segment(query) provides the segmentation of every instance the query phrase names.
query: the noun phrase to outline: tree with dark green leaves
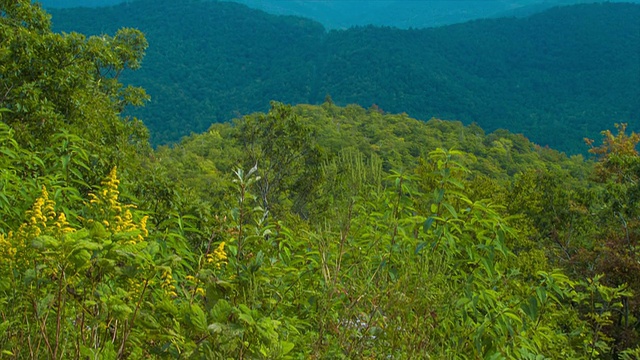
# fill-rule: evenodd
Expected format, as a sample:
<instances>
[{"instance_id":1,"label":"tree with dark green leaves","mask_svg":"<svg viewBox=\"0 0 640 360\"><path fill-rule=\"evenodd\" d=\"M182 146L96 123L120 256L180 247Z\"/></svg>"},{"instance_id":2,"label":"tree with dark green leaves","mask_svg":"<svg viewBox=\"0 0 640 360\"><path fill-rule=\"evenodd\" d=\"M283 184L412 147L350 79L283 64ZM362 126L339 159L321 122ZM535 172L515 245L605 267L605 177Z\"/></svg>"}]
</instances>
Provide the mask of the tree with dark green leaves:
<instances>
[{"instance_id":1,"label":"tree with dark green leaves","mask_svg":"<svg viewBox=\"0 0 640 360\"><path fill-rule=\"evenodd\" d=\"M108 35L88 37L77 33L61 34L52 32L50 16L37 6L26 0L14 1L2 1L2 15L0 19L0 71L3 75L0 79L0 105L8 110L3 115L3 121L14 129L16 141L24 147L41 151L55 143L53 138L63 130L89 141L85 144L95 157L91 160L103 166L126 163L133 160L133 153L143 150L147 145L147 131L140 121L134 118L122 118L121 114L127 105L141 105L147 98L144 90L131 86L126 86L118 81L121 71L139 68L147 46L143 33L133 29L121 29L113 37Z\"/></svg>"},{"instance_id":2,"label":"tree with dark green leaves","mask_svg":"<svg viewBox=\"0 0 640 360\"><path fill-rule=\"evenodd\" d=\"M307 211L305 207L320 180L320 166L322 159L322 153L309 126L293 111L291 106L276 102L272 102L270 111L266 114L259 114L245 117L237 123L237 140L245 154L242 161L245 167L254 167L259 178L256 182L261 205L267 211L279 210L283 206L303 215Z\"/></svg>"}]
</instances>

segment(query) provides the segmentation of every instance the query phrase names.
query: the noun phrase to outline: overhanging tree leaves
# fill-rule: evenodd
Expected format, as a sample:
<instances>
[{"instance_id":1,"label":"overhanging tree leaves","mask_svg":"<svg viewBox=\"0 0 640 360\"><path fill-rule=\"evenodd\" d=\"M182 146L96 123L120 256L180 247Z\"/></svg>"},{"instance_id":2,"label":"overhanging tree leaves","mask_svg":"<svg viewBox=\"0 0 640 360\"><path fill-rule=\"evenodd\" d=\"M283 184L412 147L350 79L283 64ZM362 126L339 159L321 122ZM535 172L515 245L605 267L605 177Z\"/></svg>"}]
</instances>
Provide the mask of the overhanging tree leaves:
<instances>
[{"instance_id":1,"label":"overhanging tree leaves","mask_svg":"<svg viewBox=\"0 0 640 360\"><path fill-rule=\"evenodd\" d=\"M133 29L122 29L114 36L103 35L88 38L78 33L62 34L52 33L49 15L28 0L3 0L0 5L0 106L11 110L3 115L3 121L14 129L16 140L24 147L39 150L46 148L56 132L63 129L89 140L90 151L98 155L100 162L113 165L132 159L132 152L146 147L147 131L137 119L122 119L119 114L127 105L140 105L147 97L143 90L131 86L125 87L118 81L118 75L125 70L138 68L147 46L143 33Z\"/></svg>"}]
</instances>

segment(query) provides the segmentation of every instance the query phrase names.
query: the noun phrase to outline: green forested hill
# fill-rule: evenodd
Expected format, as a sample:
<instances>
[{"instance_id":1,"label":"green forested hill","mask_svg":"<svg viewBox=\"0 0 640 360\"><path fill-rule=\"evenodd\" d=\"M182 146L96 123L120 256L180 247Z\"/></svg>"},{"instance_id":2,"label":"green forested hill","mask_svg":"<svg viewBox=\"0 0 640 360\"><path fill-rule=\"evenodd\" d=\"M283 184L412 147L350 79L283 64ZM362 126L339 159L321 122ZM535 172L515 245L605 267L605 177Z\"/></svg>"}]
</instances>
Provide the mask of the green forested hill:
<instances>
[{"instance_id":1,"label":"green forested hill","mask_svg":"<svg viewBox=\"0 0 640 360\"><path fill-rule=\"evenodd\" d=\"M147 35L150 45L142 71L124 75L123 80L144 86L152 98L146 109L137 112L149 127L154 144L173 141L192 131L203 131L213 122L227 121L239 114L265 109L264 104L273 99L290 103L321 103L329 93L337 104L357 103L365 106L376 104L386 111L407 113L422 120L436 117L477 123L487 130L502 128L523 133L537 143L572 152L584 152L583 137L595 137L601 129L611 127L614 122L637 123L640 94L640 26L636 20L640 17L640 5L605 3L556 8L527 18L484 20L434 29L414 30L368 27L326 33L319 24L301 18L272 16L234 3L203 2L139 1L110 8L61 10L52 12L55 29L93 34L112 33L120 26L136 26Z\"/></svg>"},{"instance_id":2,"label":"green forested hill","mask_svg":"<svg viewBox=\"0 0 640 360\"><path fill-rule=\"evenodd\" d=\"M477 121L484 129L506 128L514 132L523 133L537 143L572 152L582 152L582 138L595 136L598 128L609 127L614 120L638 124L640 93L640 25L634 20L640 13L640 6L628 5L594 5L559 8L523 19L482 20L425 31L417 30L404 31L366 27L341 33L331 32L326 42L328 49L337 49L326 63L323 92L329 92L336 100L366 104L375 103L382 108L397 111L401 109L416 117L426 119L431 116L468 122Z\"/></svg>"},{"instance_id":3,"label":"green forested hill","mask_svg":"<svg viewBox=\"0 0 640 360\"><path fill-rule=\"evenodd\" d=\"M152 133L152 140L156 143L176 140L192 131L204 131L211 123L227 121L243 113L265 109L270 99L282 99L294 103L310 101L319 44L324 32L323 28L317 23L299 18L275 17L239 4L195 1L162 1L135 2L110 8L94 9L76 9L53 11L58 29L74 30L89 34L110 33L123 26L134 26L144 31L150 44L143 69L133 74L125 74L124 79L145 87L152 98L146 109L135 113L144 118Z\"/></svg>"},{"instance_id":4,"label":"green forested hill","mask_svg":"<svg viewBox=\"0 0 640 360\"><path fill-rule=\"evenodd\" d=\"M118 74L138 69L148 43L142 32L120 28L112 37L52 33L48 15L28 0L0 0L0 247L0 353L3 359L403 359L529 359L628 360L640 358L640 208L640 135L621 125L588 143L594 162L535 145L524 137L502 130L486 133L479 125L435 119L420 121L404 113L390 114L376 107L338 106L329 100L320 105L270 103L269 110L237 117L233 122L217 123L170 146L150 147L143 123L122 114L125 106L138 105L147 97L142 89L122 86ZM299 28L309 25L290 18Z\"/></svg>"}]
</instances>

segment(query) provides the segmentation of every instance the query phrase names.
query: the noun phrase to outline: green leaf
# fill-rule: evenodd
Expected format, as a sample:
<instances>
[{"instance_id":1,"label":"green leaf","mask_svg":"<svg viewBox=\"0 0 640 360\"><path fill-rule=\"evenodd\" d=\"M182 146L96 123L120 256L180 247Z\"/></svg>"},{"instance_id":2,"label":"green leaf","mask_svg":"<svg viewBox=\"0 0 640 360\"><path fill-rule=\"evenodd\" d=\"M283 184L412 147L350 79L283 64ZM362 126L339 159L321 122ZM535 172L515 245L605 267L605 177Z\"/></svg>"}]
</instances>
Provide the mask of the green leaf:
<instances>
[{"instance_id":1,"label":"green leaf","mask_svg":"<svg viewBox=\"0 0 640 360\"><path fill-rule=\"evenodd\" d=\"M204 312L201 307L197 304L191 304L190 309L191 310L190 319L192 324L198 331L205 332L208 330L206 316Z\"/></svg>"},{"instance_id":2,"label":"green leaf","mask_svg":"<svg viewBox=\"0 0 640 360\"><path fill-rule=\"evenodd\" d=\"M461 181L458 180L453 178L449 178L448 180L447 178L447 182L452 184L458 188L460 189L464 189L464 186Z\"/></svg>"},{"instance_id":3,"label":"green leaf","mask_svg":"<svg viewBox=\"0 0 640 360\"><path fill-rule=\"evenodd\" d=\"M43 235L36 238L32 241L32 246L37 249L50 249L57 248L60 244L58 240L50 236L46 235Z\"/></svg>"},{"instance_id":4,"label":"green leaf","mask_svg":"<svg viewBox=\"0 0 640 360\"><path fill-rule=\"evenodd\" d=\"M422 249L428 245L428 242L422 242L417 245L415 250L414 253L415 255L419 254L422 250Z\"/></svg>"},{"instance_id":5,"label":"green leaf","mask_svg":"<svg viewBox=\"0 0 640 360\"><path fill-rule=\"evenodd\" d=\"M239 319L251 326L255 326L256 324L256 322L252 316L248 313L242 313L238 315Z\"/></svg>"},{"instance_id":6,"label":"green leaf","mask_svg":"<svg viewBox=\"0 0 640 360\"><path fill-rule=\"evenodd\" d=\"M427 232L434 222L435 218L431 216L427 218L423 224L423 232Z\"/></svg>"},{"instance_id":7,"label":"green leaf","mask_svg":"<svg viewBox=\"0 0 640 360\"><path fill-rule=\"evenodd\" d=\"M458 218L457 212L455 210L450 204L446 203L442 203L442 204L451 214L454 218Z\"/></svg>"},{"instance_id":8,"label":"green leaf","mask_svg":"<svg viewBox=\"0 0 640 360\"><path fill-rule=\"evenodd\" d=\"M522 310L528 315L530 319L535 320L537 319L538 313L538 304L536 298L533 296L531 296L528 301L527 303L523 303L521 306Z\"/></svg>"},{"instance_id":9,"label":"green leaf","mask_svg":"<svg viewBox=\"0 0 640 360\"><path fill-rule=\"evenodd\" d=\"M542 304L546 303L547 297L546 289L543 287L538 287L536 290L538 297L538 298Z\"/></svg>"},{"instance_id":10,"label":"green leaf","mask_svg":"<svg viewBox=\"0 0 640 360\"><path fill-rule=\"evenodd\" d=\"M489 277L493 277L494 275L495 270L494 269L494 265L490 258L484 257L480 259L480 261L483 267L489 276Z\"/></svg>"},{"instance_id":11,"label":"green leaf","mask_svg":"<svg viewBox=\"0 0 640 360\"><path fill-rule=\"evenodd\" d=\"M40 300L37 304L37 308L36 308L38 313L41 314L45 313L51 306L55 298L54 293L49 293L51 294L48 294Z\"/></svg>"},{"instance_id":12,"label":"green leaf","mask_svg":"<svg viewBox=\"0 0 640 360\"><path fill-rule=\"evenodd\" d=\"M504 311L504 316L505 316L511 319L517 323L517 324L522 325L522 319L516 314L510 311L506 311L505 313Z\"/></svg>"},{"instance_id":13,"label":"green leaf","mask_svg":"<svg viewBox=\"0 0 640 360\"><path fill-rule=\"evenodd\" d=\"M285 341L281 341L281 343L280 343L282 351L281 350L281 355L286 355L293 350L293 349L295 345L294 343Z\"/></svg>"},{"instance_id":14,"label":"green leaf","mask_svg":"<svg viewBox=\"0 0 640 360\"><path fill-rule=\"evenodd\" d=\"M434 201L435 203L439 203L443 200L445 191L444 189L434 189Z\"/></svg>"},{"instance_id":15,"label":"green leaf","mask_svg":"<svg viewBox=\"0 0 640 360\"><path fill-rule=\"evenodd\" d=\"M82 250L75 251L69 256L69 260L72 265L74 265L75 269L77 270L81 269L87 265L89 264L89 260L91 259L91 253L85 249L80 249Z\"/></svg>"},{"instance_id":16,"label":"green leaf","mask_svg":"<svg viewBox=\"0 0 640 360\"><path fill-rule=\"evenodd\" d=\"M87 250L92 251L102 250L103 246L100 244L90 241L85 240L81 240L77 242L75 247L78 248L82 248ZM76 232L76 234L78 233L80 232Z\"/></svg>"},{"instance_id":17,"label":"green leaf","mask_svg":"<svg viewBox=\"0 0 640 360\"><path fill-rule=\"evenodd\" d=\"M0 334L4 334L9 327L10 326L10 322L7 320L0 324Z\"/></svg>"},{"instance_id":18,"label":"green leaf","mask_svg":"<svg viewBox=\"0 0 640 360\"><path fill-rule=\"evenodd\" d=\"M213 334L220 333L223 331L224 325L223 325L219 323L211 323L213 324L209 324L207 328L208 329L210 333L215 333Z\"/></svg>"}]
</instances>

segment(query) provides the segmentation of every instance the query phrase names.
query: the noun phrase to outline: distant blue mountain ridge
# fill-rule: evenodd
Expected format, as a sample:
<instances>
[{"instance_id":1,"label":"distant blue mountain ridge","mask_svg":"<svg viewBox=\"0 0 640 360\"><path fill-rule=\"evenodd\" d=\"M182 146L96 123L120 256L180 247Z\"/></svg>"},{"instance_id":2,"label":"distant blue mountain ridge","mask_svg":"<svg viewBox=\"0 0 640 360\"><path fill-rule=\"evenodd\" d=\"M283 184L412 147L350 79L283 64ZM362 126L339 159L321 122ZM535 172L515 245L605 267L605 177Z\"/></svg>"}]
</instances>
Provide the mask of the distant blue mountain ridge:
<instances>
[{"instance_id":1,"label":"distant blue mountain ridge","mask_svg":"<svg viewBox=\"0 0 640 360\"><path fill-rule=\"evenodd\" d=\"M102 8L51 9L54 30L87 34L113 34L121 27L135 27L144 32L149 44L142 68L137 71L122 73L124 83L144 87L152 98L145 108L130 110L129 114L142 119L149 128L153 145L171 143L192 132L204 132L212 123L223 122L256 111L267 111L270 99L292 104L321 104L329 96L336 105L359 104L365 107L373 106L391 113L405 112L418 119L438 118L478 123L486 132L502 128L525 135L537 143L574 154L587 151L582 138L598 138L600 130L613 128L613 122L629 122L630 130L637 131L640 69L640 5L625 3L583 4L557 7L523 18L482 19L434 28L406 30L388 27L364 26L328 31L318 22L298 17L273 15L233 2L190 0L137 0L127 4Z\"/></svg>"},{"instance_id":2,"label":"distant blue mountain ridge","mask_svg":"<svg viewBox=\"0 0 640 360\"><path fill-rule=\"evenodd\" d=\"M38 2L42 4L46 8L62 8L85 7L91 7L89 8L111 6L126 2L128 1L123 0L43 0L37 1L37 0L32 2Z\"/></svg>"},{"instance_id":3,"label":"distant blue mountain ridge","mask_svg":"<svg viewBox=\"0 0 640 360\"><path fill-rule=\"evenodd\" d=\"M234 0L252 8L278 15L295 15L319 21L326 29L341 29L365 25L388 26L400 28L425 28L458 23L481 18L526 16L555 6L595 2L591 0L425 0L421 1L409 0L381 0L375 1L343 0ZM111 6L137 0L39 0L45 8L98 7ZM627 0L626 2L640 3L640 0Z\"/></svg>"}]
</instances>

